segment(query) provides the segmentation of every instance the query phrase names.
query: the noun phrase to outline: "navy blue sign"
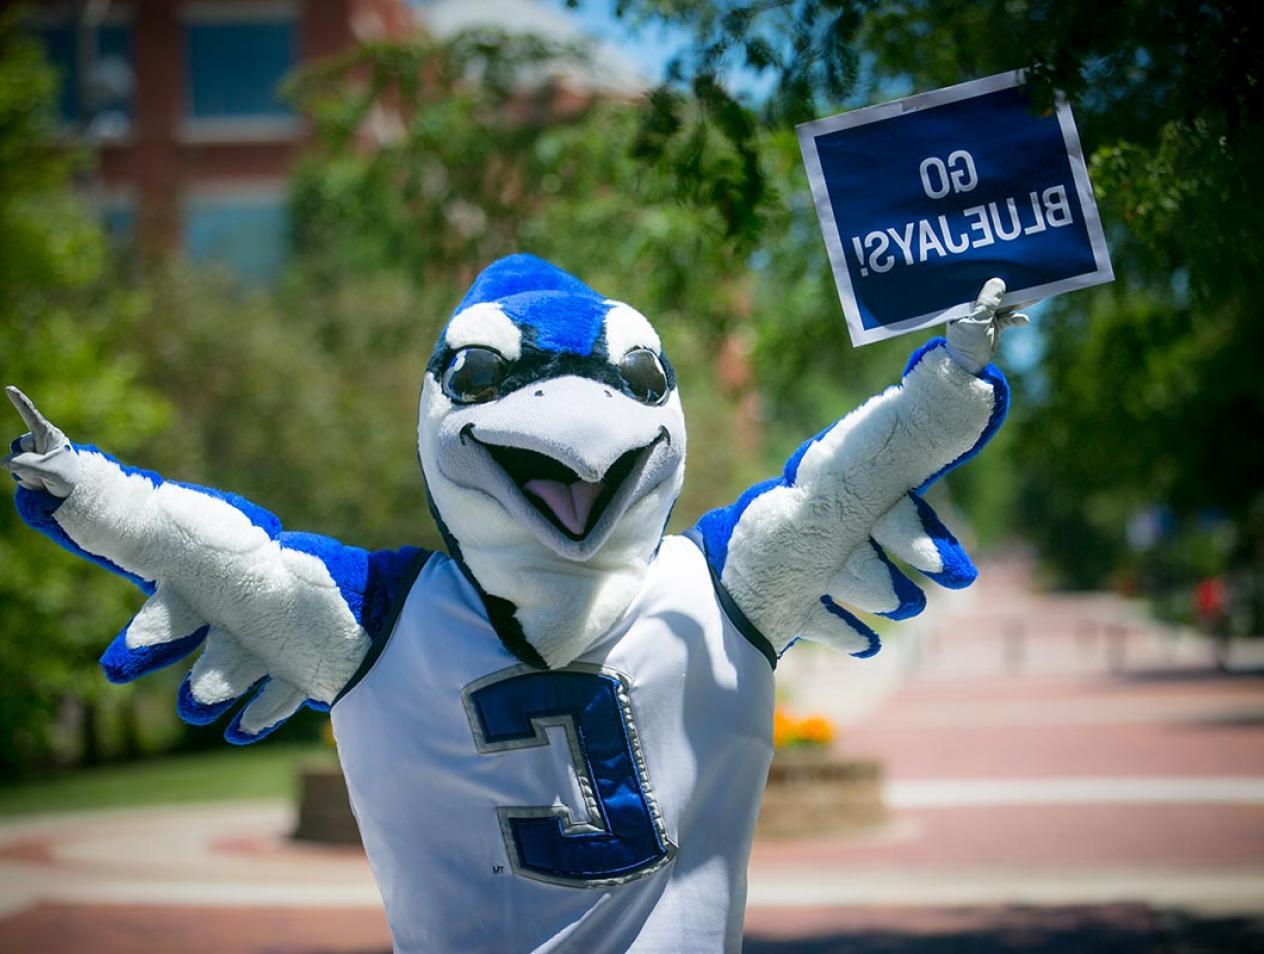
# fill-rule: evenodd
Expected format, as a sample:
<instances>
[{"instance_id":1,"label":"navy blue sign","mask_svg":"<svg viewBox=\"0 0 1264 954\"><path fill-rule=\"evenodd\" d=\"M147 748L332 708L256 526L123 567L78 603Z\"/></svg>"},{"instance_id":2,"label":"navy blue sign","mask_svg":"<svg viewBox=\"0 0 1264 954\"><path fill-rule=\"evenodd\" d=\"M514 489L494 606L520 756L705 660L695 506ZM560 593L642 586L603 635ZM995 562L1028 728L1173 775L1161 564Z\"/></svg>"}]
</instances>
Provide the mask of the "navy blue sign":
<instances>
[{"instance_id":1,"label":"navy blue sign","mask_svg":"<svg viewBox=\"0 0 1264 954\"><path fill-rule=\"evenodd\" d=\"M813 194L853 343L859 345L964 316L982 284L994 275L1006 280L1005 305L1024 304L1059 292L1111 281L1113 274L1069 105L1060 100L1054 112L1039 116L1032 111L1018 71L804 124L797 129Z\"/></svg>"}]
</instances>

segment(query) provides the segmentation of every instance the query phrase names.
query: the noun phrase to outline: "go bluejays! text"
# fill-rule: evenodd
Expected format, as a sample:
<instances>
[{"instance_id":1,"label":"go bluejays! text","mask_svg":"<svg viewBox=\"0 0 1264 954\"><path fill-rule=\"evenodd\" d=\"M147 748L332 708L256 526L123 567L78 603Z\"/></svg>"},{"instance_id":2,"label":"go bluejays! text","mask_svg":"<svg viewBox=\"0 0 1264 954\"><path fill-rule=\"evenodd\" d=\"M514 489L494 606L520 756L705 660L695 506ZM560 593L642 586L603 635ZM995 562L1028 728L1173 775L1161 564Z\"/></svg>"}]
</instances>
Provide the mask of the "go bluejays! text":
<instances>
[{"instance_id":1,"label":"go bluejays! text","mask_svg":"<svg viewBox=\"0 0 1264 954\"><path fill-rule=\"evenodd\" d=\"M1023 196L1015 196L949 211L932 218L925 218L851 237L851 244L863 277L872 272L885 273L902 264L906 266L927 262L932 256L942 258L1001 242L1008 242L1072 224L1074 217L1065 184L1058 184L1041 189L1033 189ZM944 199L973 191L979 183L975 162L968 150L956 149L943 158L930 156L922 160L919 167L923 192L931 199Z\"/></svg>"}]
</instances>

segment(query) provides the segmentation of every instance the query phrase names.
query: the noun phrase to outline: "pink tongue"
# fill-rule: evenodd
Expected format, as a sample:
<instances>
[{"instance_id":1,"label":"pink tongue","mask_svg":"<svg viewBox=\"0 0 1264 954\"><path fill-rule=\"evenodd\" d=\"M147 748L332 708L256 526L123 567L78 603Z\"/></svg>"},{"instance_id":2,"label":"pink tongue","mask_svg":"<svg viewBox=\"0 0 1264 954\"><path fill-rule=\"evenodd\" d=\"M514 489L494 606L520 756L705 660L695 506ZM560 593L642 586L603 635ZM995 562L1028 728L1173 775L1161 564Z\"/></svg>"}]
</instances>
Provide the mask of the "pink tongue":
<instances>
[{"instance_id":1,"label":"pink tongue","mask_svg":"<svg viewBox=\"0 0 1264 954\"><path fill-rule=\"evenodd\" d=\"M524 490L534 495L548 505L563 526L574 534L582 534L587 524L593 505L604 489L603 483L578 480L569 484L550 479L531 479L522 486Z\"/></svg>"}]
</instances>

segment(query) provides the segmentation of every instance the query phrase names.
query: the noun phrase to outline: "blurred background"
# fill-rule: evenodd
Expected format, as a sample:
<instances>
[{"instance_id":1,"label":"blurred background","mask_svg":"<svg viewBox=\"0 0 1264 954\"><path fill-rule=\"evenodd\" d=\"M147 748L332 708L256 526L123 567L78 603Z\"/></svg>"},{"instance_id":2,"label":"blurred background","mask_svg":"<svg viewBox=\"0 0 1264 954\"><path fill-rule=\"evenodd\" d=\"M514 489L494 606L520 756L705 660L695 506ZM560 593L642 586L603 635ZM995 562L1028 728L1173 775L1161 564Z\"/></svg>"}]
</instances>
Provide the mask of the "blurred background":
<instances>
[{"instance_id":1,"label":"blurred background","mask_svg":"<svg viewBox=\"0 0 1264 954\"><path fill-rule=\"evenodd\" d=\"M870 663L796 649L779 669L781 762L831 763L867 807L833 825L798 807L799 825L764 824L752 861L748 951L1264 951L1264 375L1264 288L1264 37L1248 2L771 0L726 3L691 0L85 0L0 4L0 369L72 437L177 479L230 488L278 513L287 524L371 547L438 544L415 463L415 403L432 340L474 275L495 256L529 250L651 316L679 373L691 434L689 473L675 528L775 471L800 441L897 378L917 335L856 350L849 345L794 135L795 122L1026 65L1038 90L1065 89L1074 106L1118 280L1046 302L1004 343L1014 411L989 451L936 486L933 501L981 562L981 583L883 631L888 649ZM305 765L330 762L326 717L307 712L259 747L228 751L217 728L194 729L175 718L176 670L125 688L106 685L95 660L142 600L138 592L40 540L0 506L0 945L9 950L386 950L390 940L358 849L290 839ZM809 768L786 783L802 794L832 773Z\"/></svg>"}]
</instances>

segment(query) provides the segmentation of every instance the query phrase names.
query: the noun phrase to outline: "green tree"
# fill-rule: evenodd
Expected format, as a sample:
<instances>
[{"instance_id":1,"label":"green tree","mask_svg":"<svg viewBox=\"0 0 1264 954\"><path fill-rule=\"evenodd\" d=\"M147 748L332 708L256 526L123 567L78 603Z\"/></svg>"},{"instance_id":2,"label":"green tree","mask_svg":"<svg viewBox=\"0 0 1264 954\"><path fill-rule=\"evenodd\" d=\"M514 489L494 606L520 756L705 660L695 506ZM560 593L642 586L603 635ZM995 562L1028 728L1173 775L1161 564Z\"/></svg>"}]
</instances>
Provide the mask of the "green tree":
<instances>
[{"instance_id":1,"label":"green tree","mask_svg":"<svg viewBox=\"0 0 1264 954\"><path fill-rule=\"evenodd\" d=\"M38 398L47 412L71 434L92 434L122 454L133 452L166 423L166 404L138 383L138 363L116 352L138 320L139 299L107 283L109 251L99 228L71 190L71 177L77 157L55 148L51 105L55 81L36 46L22 35L13 16L0 17L0 229L5 245L0 260L0 365L5 383L16 383ZM62 732L82 736L81 751L90 758L98 749L97 712L103 682L95 663L104 643L138 605L139 593L54 547L35 545L10 504L0 508L0 746L0 774L51 758ZM11 413L4 418L9 436L21 433L21 420Z\"/></svg>"},{"instance_id":2,"label":"green tree","mask_svg":"<svg viewBox=\"0 0 1264 954\"><path fill-rule=\"evenodd\" d=\"M1020 411L1018 440L1028 484L1023 520L1050 553L1064 578L1082 585L1100 581L1128 564L1122 548L1126 516L1142 505L1165 505L1185 527L1207 511L1226 513L1240 529L1244 551L1253 550L1248 512L1263 502L1264 449L1248 436L1264 428L1264 390L1255 367L1264 336L1251 304L1263 291L1264 224L1255 212L1264 200L1264 182L1252 171L1264 142L1264 38L1248 3L1130 2L1104 6L1079 3L924 5L911 17L873 16L874 49L883 64L912 63L918 83L934 84L1031 63L1043 82L1068 90L1091 153L1091 173L1110 235L1118 282L1110 288L1053 301L1044 325L1039 394ZM911 55L926 48L938 51L928 58Z\"/></svg>"},{"instance_id":3,"label":"green tree","mask_svg":"<svg viewBox=\"0 0 1264 954\"><path fill-rule=\"evenodd\" d=\"M1127 514L1145 503L1169 506L1182 527L1208 512L1230 516L1238 530L1239 559L1264 552L1252 514L1264 507L1264 449L1253 437L1264 425L1264 390L1256 366L1264 332L1254 313L1261 292L1264 185L1256 170L1264 139L1264 36L1253 4L1240 0L1211 4L1189 0L1133 0L1105 5L1084 0L911 0L761 0L757 2L701 3L694 0L620 0L615 9L634 23L665 21L689 30L693 39L673 65L671 82L647 106L645 124L668 132L656 140L656 159L670 167L672 142L697 135L696 123L735 139L735 150L800 120L918 89L926 89L1026 66L1040 98L1064 89L1074 104L1119 278L1113 286L1050 301L1041 323L1043 356L1030 381L1018 381L1017 425L1009 462L1023 491L1015 518L1039 541L1064 581L1099 584L1127 563L1122 534ZM817 345L833 315L821 308L784 341L776 360L802 369L827 366L838 357ZM772 94L751 106L749 124L732 124L719 117L740 101L723 86L736 67L772 81ZM776 173L759 161L734 186L738 208L763 208ZM749 244L768 221L757 214L727 215L730 229ZM680 116L681 89L701 90L702 109L690 123ZM812 278L825 275L822 258L809 252L799 259Z\"/></svg>"}]
</instances>

